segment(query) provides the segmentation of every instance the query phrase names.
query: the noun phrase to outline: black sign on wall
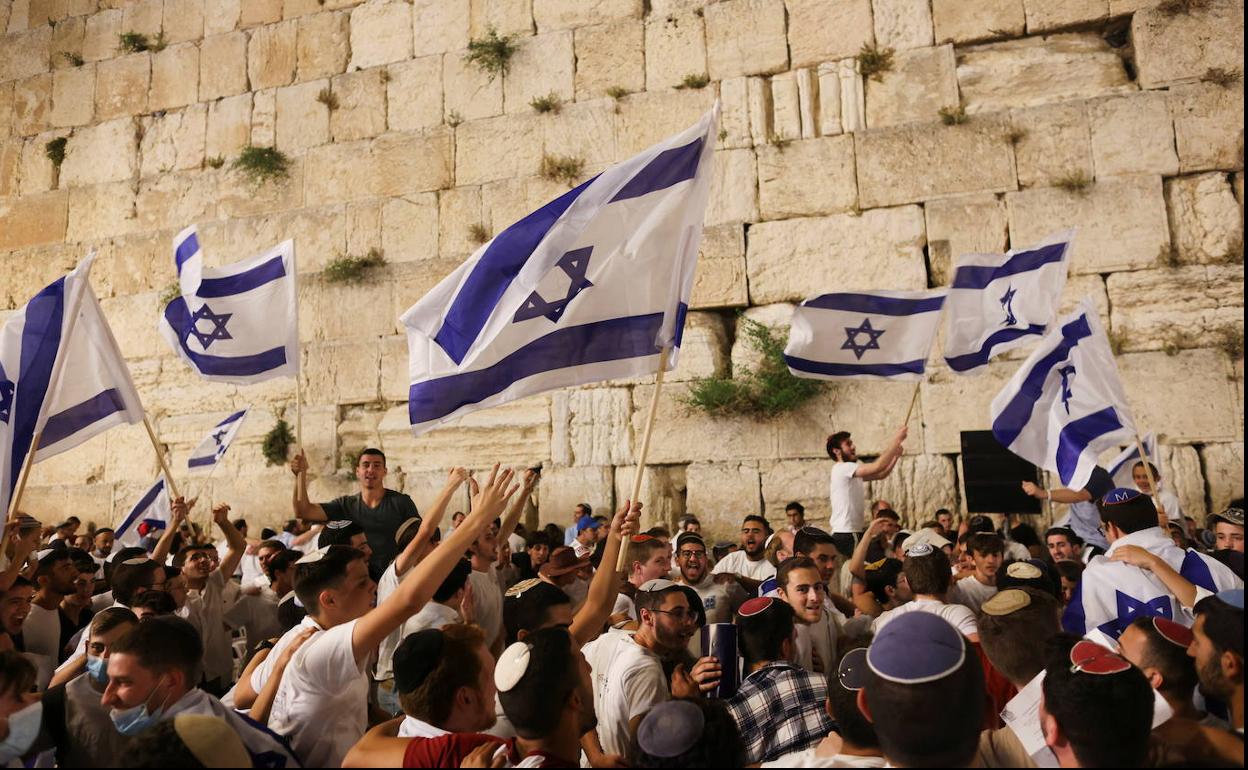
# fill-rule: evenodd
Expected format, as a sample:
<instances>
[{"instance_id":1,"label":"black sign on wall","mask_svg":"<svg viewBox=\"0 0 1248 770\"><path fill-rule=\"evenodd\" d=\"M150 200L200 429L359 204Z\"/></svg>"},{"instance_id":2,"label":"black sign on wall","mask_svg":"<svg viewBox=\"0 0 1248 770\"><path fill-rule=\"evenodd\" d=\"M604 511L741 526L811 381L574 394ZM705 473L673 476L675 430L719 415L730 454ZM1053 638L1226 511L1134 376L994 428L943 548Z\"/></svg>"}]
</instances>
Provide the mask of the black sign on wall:
<instances>
[{"instance_id":1,"label":"black sign on wall","mask_svg":"<svg viewBox=\"0 0 1248 770\"><path fill-rule=\"evenodd\" d=\"M1025 480L1040 482L1039 469L1001 446L990 431L962 431L961 436L962 466L967 510L971 513L1007 513L1038 514L1042 512L1042 501L1027 495L1022 491L1021 482Z\"/></svg>"}]
</instances>

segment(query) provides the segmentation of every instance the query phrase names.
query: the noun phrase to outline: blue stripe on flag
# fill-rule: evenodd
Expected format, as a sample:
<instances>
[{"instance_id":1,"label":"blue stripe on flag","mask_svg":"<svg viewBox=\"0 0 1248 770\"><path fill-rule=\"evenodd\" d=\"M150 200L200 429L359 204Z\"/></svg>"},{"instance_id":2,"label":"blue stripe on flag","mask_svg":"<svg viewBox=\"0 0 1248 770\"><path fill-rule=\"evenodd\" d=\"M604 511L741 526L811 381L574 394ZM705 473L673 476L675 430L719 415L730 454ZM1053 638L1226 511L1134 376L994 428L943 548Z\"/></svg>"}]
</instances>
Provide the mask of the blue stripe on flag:
<instances>
[{"instance_id":1,"label":"blue stripe on flag","mask_svg":"<svg viewBox=\"0 0 1248 770\"><path fill-rule=\"evenodd\" d=\"M279 280L287 275L282 257L278 256L246 271L231 276L220 278L203 278L196 295L201 298L215 298L233 296L252 290L271 282Z\"/></svg>"},{"instance_id":2,"label":"blue stripe on flag","mask_svg":"<svg viewBox=\"0 0 1248 770\"><path fill-rule=\"evenodd\" d=\"M1081 580L1076 586L1070 601L1062 615L1061 622L1062 627L1065 632L1079 636L1085 635L1086 629L1086 616L1082 601L1082 594L1083 584Z\"/></svg>"},{"instance_id":3,"label":"blue stripe on flag","mask_svg":"<svg viewBox=\"0 0 1248 770\"><path fill-rule=\"evenodd\" d=\"M665 150L652 159L647 165L627 182L610 202L615 202L638 197L670 187L695 176L702 153L704 138L700 137L684 146Z\"/></svg>"},{"instance_id":4,"label":"blue stripe on flag","mask_svg":"<svg viewBox=\"0 0 1248 770\"><path fill-rule=\"evenodd\" d=\"M62 340L65 278L62 277L46 287L26 304L22 331L19 370L10 409L11 431L10 488L6 493L11 494L31 446L41 405L48 396L51 374Z\"/></svg>"},{"instance_id":5,"label":"blue stripe on flag","mask_svg":"<svg viewBox=\"0 0 1248 770\"><path fill-rule=\"evenodd\" d=\"M50 446L66 438L111 415L124 410L125 406L120 394L115 388L110 388L85 401L48 418L41 437L41 445Z\"/></svg>"},{"instance_id":6,"label":"blue stripe on flag","mask_svg":"<svg viewBox=\"0 0 1248 770\"><path fill-rule=\"evenodd\" d=\"M811 373L837 377L863 375L887 377L908 374L923 374L926 360L917 360L895 364L851 364L826 362L785 355L785 361L791 368Z\"/></svg>"},{"instance_id":7,"label":"blue stripe on flag","mask_svg":"<svg viewBox=\"0 0 1248 770\"><path fill-rule=\"evenodd\" d=\"M175 265L180 273L183 264L199 251L199 246L196 232L192 232L189 236L177 245L175 249Z\"/></svg>"},{"instance_id":8,"label":"blue stripe on flag","mask_svg":"<svg viewBox=\"0 0 1248 770\"><path fill-rule=\"evenodd\" d=\"M123 522L115 530L115 537L119 539L138 518L141 515L149 509L162 490L164 485L163 476L156 484L151 487L134 507Z\"/></svg>"},{"instance_id":9,"label":"blue stripe on flag","mask_svg":"<svg viewBox=\"0 0 1248 770\"><path fill-rule=\"evenodd\" d=\"M457 365L461 363L506 290L559 217L597 177L593 177L510 226L491 241L454 298L434 339Z\"/></svg>"},{"instance_id":10,"label":"blue stripe on flag","mask_svg":"<svg viewBox=\"0 0 1248 770\"><path fill-rule=\"evenodd\" d=\"M241 418L247 410L241 410L229 416L217 424L216 427L222 427L234 422Z\"/></svg>"},{"instance_id":11,"label":"blue stripe on flag","mask_svg":"<svg viewBox=\"0 0 1248 770\"><path fill-rule=\"evenodd\" d=\"M985 365L989 362L994 347L1030 335L1043 335L1046 326L1031 323L1027 328L1010 328L1000 330L989 336L978 351L957 356L945 358L946 362L954 371L963 372Z\"/></svg>"},{"instance_id":12,"label":"blue stripe on flag","mask_svg":"<svg viewBox=\"0 0 1248 770\"><path fill-rule=\"evenodd\" d=\"M546 372L571 367L657 354L661 351L655 339L665 317L662 312L606 320L558 329L523 346L489 367L412 384L409 390L409 416L411 424L416 425L445 417L461 407L483 401L525 378ZM683 302L678 310L678 319L683 317L686 309Z\"/></svg>"},{"instance_id":13,"label":"blue stripe on flag","mask_svg":"<svg viewBox=\"0 0 1248 770\"><path fill-rule=\"evenodd\" d=\"M217 457L215 453L213 455L202 457L193 457L188 460L188 467L191 468L205 467L217 464Z\"/></svg>"},{"instance_id":14,"label":"blue stripe on flag","mask_svg":"<svg viewBox=\"0 0 1248 770\"><path fill-rule=\"evenodd\" d=\"M1217 594L1218 588L1207 563L1196 551L1188 549L1180 570L1180 575L1195 585Z\"/></svg>"},{"instance_id":15,"label":"blue stripe on flag","mask_svg":"<svg viewBox=\"0 0 1248 770\"><path fill-rule=\"evenodd\" d=\"M1077 469L1080 459L1092 441L1098 437L1117 430L1123 427L1115 409L1111 406L1067 423L1062 429L1059 434L1055 460L1060 479L1065 484L1069 484Z\"/></svg>"},{"instance_id":16,"label":"blue stripe on flag","mask_svg":"<svg viewBox=\"0 0 1248 770\"><path fill-rule=\"evenodd\" d=\"M801 306L823 309L894 316L905 316L938 311L942 308L945 299L944 295L921 299L881 297L877 295L846 293L835 293L820 296L803 302Z\"/></svg>"},{"instance_id":17,"label":"blue stripe on flag","mask_svg":"<svg viewBox=\"0 0 1248 770\"><path fill-rule=\"evenodd\" d=\"M285 347L278 347L253 355L230 357L209 355L191 350L187 342L192 323L190 313L183 297L176 297L166 306L164 314L166 320L178 336L179 344L185 354L203 374L214 375L257 375L283 366L287 363Z\"/></svg>"},{"instance_id":18,"label":"blue stripe on flag","mask_svg":"<svg viewBox=\"0 0 1248 770\"><path fill-rule=\"evenodd\" d=\"M994 422L992 428L994 436L1001 445L1008 448L1017 438L1031 418L1036 404L1043 392L1045 382L1054 368L1068 357L1071 351L1083 339L1091 336L1092 332L1086 316L1082 314L1062 328L1062 341L1030 370L1017 392Z\"/></svg>"},{"instance_id":19,"label":"blue stripe on flag","mask_svg":"<svg viewBox=\"0 0 1248 770\"><path fill-rule=\"evenodd\" d=\"M951 287L953 289L973 289L978 290L986 288L992 281L1005 277L1035 270L1047 264L1061 261L1067 243L1056 243L1034 250L1017 253L1000 266L966 266L957 268Z\"/></svg>"}]
</instances>

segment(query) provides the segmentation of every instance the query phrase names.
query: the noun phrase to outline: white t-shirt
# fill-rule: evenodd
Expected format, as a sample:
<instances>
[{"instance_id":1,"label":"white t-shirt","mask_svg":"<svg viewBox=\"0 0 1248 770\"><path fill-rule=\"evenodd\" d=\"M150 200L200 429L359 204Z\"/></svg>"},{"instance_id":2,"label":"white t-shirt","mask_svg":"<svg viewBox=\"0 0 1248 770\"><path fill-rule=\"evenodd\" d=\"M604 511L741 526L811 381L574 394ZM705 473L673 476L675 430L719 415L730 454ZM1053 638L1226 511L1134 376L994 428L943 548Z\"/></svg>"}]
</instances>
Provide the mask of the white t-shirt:
<instances>
[{"instance_id":1,"label":"white t-shirt","mask_svg":"<svg viewBox=\"0 0 1248 770\"><path fill-rule=\"evenodd\" d=\"M706 623L733 622L731 601L728 586L716 582L712 575L706 575L700 583L688 585L700 596L706 615Z\"/></svg>"},{"instance_id":2,"label":"white t-shirt","mask_svg":"<svg viewBox=\"0 0 1248 770\"><path fill-rule=\"evenodd\" d=\"M812 624L795 623L795 664L810 672L825 674L833 670L837 663L836 652L837 629L835 622L829 613L824 611L817 622ZM817 651L821 665L817 669L814 663L814 655Z\"/></svg>"},{"instance_id":3,"label":"white t-shirt","mask_svg":"<svg viewBox=\"0 0 1248 770\"><path fill-rule=\"evenodd\" d=\"M431 724L408 715L404 719L400 724L398 732L398 737L436 738L450 733Z\"/></svg>"},{"instance_id":4,"label":"white t-shirt","mask_svg":"<svg viewBox=\"0 0 1248 770\"><path fill-rule=\"evenodd\" d=\"M473 570L469 577L469 583L472 587L474 608L474 623L483 630L487 648L492 647L495 641L501 634L503 625L502 612L503 595L498 582L494 565L491 564L488 572Z\"/></svg>"},{"instance_id":5,"label":"white t-shirt","mask_svg":"<svg viewBox=\"0 0 1248 770\"><path fill-rule=\"evenodd\" d=\"M647 712L654 706L670 699L669 684L657 655L636 643L632 636L616 633L608 633L586 645L583 650L593 670L597 664L600 673L593 677L595 709L599 719L598 734L604 751L608 754L628 755L632 740L629 724L630 720Z\"/></svg>"},{"instance_id":6,"label":"white t-shirt","mask_svg":"<svg viewBox=\"0 0 1248 770\"><path fill-rule=\"evenodd\" d=\"M221 677L231 679L233 671L233 659L230 634L226 631L224 612L224 589L228 578L219 570L210 573L202 590L190 590L187 602L188 607L200 618L204 649L204 676L208 681Z\"/></svg>"},{"instance_id":7,"label":"white t-shirt","mask_svg":"<svg viewBox=\"0 0 1248 770\"><path fill-rule=\"evenodd\" d=\"M976 616L980 611L982 604L996 594L998 590L996 586L992 586L981 583L974 574L955 582L948 594L948 603L953 604L959 604L969 608Z\"/></svg>"},{"instance_id":8,"label":"white t-shirt","mask_svg":"<svg viewBox=\"0 0 1248 770\"><path fill-rule=\"evenodd\" d=\"M236 604L224 613L224 619L232 628L242 628L246 634L247 660L253 655L258 645L268 639L282 636L284 630L278 618L278 597L269 589L254 595L243 595Z\"/></svg>"},{"instance_id":9,"label":"white t-shirt","mask_svg":"<svg viewBox=\"0 0 1248 770\"><path fill-rule=\"evenodd\" d=\"M28 615L22 624L22 636L24 640L26 652L41 655L50 659L54 666L60 658L60 626L59 609L47 610L32 602Z\"/></svg>"},{"instance_id":10,"label":"white t-shirt","mask_svg":"<svg viewBox=\"0 0 1248 770\"><path fill-rule=\"evenodd\" d=\"M884 626L893 619L904 613L918 611L928 612L943 618L965 636L978 635L976 616L971 610L961 604L948 604L930 599L916 599L891 610L885 612L876 618L872 626L873 632L878 635Z\"/></svg>"},{"instance_id":11,"label":"white t-shirt","mask_svg":"<svg viewBox=\"0 0 1248 770\"><path fill-rule=\"evenodd\" d=\"M760 767L769 768L784 768L788 767L801 768L879 768L886 767L886 759L881 756L864 756L841 754L828 757L821 757L816 755L817 747L783 755L770 762L763 762Z\"/></svg>"},{"instance_id":12,"label":"white t-shirt","mask_svg":"<svg viewBox=\"0 0 1248 770\"><path fill-rule=\"evenodd\" d=\"M461 617L455 609L434 601L429 601L420 611L406 620L397 631L398 638L394 647L389 649L387 653L379 653L376 669L376 679L381 680L390 679L393 675L393 653L401 641L409 635L426 629L440 629L449 624L461 622Z\"/></svg>"},{"instance_id":13,"label":"white t-shirt","mask_svg":"<svg viewBox=\"0 0 1248 770\"><path fill-rule=\"evenodd\" d=\"M761 558L756 561L750 560L744 550L738 550L728 554L716 564L711 574L731 573L760 582L776 575L776 567L765 558Z\"/></svg>"},{"instance_id":14,"label":"white t-shirt","mask_svg":"<svg viewBox=\"0 0 1248 770\"><path fill-rule=\"evenodd\" d=\"M630 620L638 620L635 603L633 599L623 593L617 593L610 616L617 616L623 613L627 615Z\"/></svg>"},{"instance_id":15,"label":"white t-shirt","mask_svg":"<svg viewBox=\"0 0 1248 770\"><path fill-rule=\"evenodd\" d=\"M391 662L393 654L403 637L403 627L401 626L389 634L379 645L375 676L377 680L382 681L388 679L393 675ZM399 585L399 579L396 572L395 564L393 560L382 574L378 582L376 602L378 606L389 597Z\"/></svg>"},{"instance_id":16,"label":"white t-shirt","mask_svg":"<svg viewBox=\"0 0 1248 770\"><path fill-rule=\"evenodd\" d=\"M838 462L833 465L830 478L830 504L831 508L830 527L832 533L859 533L865 531L865 484L862 478L854 476L859 466L858 462Z\"/></svg>"},{"instance_id":17,"label":"white t-shirt","mask_svg":"<svg viewBox=\"0 0 1248 770\"><path fill-rule=\"evenodd\" d=\"M365 664L356 660L352 640L356 620L314 634L296 653L286 669L274 701L269 722L274 731L287 736L295 752L307 767L339 767L351 747L362 737L367 727L367 706L369 687ZM276 646L271 655L279 655Z\"/></svg>"}]
</instances>

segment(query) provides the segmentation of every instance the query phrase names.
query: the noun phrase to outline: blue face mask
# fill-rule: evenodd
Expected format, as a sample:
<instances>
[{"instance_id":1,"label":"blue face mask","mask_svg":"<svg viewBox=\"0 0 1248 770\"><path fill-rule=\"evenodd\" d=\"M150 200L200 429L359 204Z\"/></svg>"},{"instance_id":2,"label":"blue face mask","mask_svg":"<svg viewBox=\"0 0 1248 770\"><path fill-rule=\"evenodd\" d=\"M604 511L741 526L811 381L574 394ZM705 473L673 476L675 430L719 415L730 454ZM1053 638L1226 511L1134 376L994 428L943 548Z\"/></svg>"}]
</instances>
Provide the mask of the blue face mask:
<instances>
[{"instance_id":1,"label":"blue face mask","mask_svg":"<svg viewBox=\"0 0 1248 770\"><path fill-rule=\"evenodd\" d=\"M100 685L107 685L109 678L107 672L107 662L104 658L88 655L86 662L86 669L91 680Z\"/></svg>"},{"instance_id":2,"label":"blue face mask","mask_svg":"<svg viewBox=\"0 0 1248 770\"><path fill-rule=\"evenodd\" d=\"M0 742L0 762L7 763L27 753L34 744L42 727L42 701L37 701L8 716L8 722L9 730L6 738Z\"/></svg>"},{"instance_id":3,"label":"blue face mask","mask_svg":"<svg viewBox=\"0 0 1248 770\"><path fill-rule=\"evenodd\" d=\"M166 709L166 705L157 708L155 712L149 712L146 701L138 706L127 709L115 709L110 712L110 718L118 732L125 736L135 736L145 731L162 720Z\"/></svg>"}]
</instances>

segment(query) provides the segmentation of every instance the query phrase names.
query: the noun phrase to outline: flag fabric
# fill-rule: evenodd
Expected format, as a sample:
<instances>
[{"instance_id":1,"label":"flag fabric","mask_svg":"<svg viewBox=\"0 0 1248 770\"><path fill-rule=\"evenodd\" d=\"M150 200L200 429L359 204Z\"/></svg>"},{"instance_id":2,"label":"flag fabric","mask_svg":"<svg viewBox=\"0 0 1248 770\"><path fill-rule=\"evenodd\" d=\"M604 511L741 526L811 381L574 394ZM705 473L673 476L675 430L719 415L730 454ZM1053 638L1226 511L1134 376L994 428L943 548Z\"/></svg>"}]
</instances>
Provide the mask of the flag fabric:
<instances>
[{"instance_id":1,"label":"flag fabric","mask_svg":"<svg viewBox=\"0 0 1248 770\"><path fill-rule=\"evenodd\" d=\"M946 293L944 289L922 291L881 291L827 294L805 301L794 310L788 342L784 353L789 369L795 376L820 379L856 378L917 381L922 377L935 338Z\"/></svg>"},{"instance_id":2,"label":"flag fabric","mask_svg":"<svg viewBox=\"0 0 1248 770\"><path fill-rule=\"evenodd\" d=\"M114 534L117 544L114 548L129 547L147 547L160 537L172 521L171 504L164 476L162 474L132 508L114 529Z\"/></svg>"},{"instance_id":3,"label":"flag fabric","mask_svg":"<svg viewBox=\"0 0 1248 770\"><path fill-rule=\"evenodd\" d=\"M945 361L954 372L962 374L977 373L996 355L1035 341L1046 332L1056 316L1059 299L1066 280L1069 254L1073 233L1067 232L1051 237L1035 248L998 254L976 254L959 257L949 291L946 316L947 328L944 350Z\"/></svg>"},{"instance_id":4,"label":"flag fabric","mask_svg":"<svg viewBox=\"0 0 1248 770\"><path fill-rule=\"evenodd\" d=\"M1085 298L1077 309L1050 331L991 404L992 431L999 443L1023 459L1057 473L1064 487L1082 489L1087 483L1101 453L1135 440L1135 431L1112 351L1091 300Z\"/></svg>"},{"instance_id":5,"label":"flag fabric","mask_svg":"<svg viewBox=\"0 0 1248 770\"><path fill-rule=\"evenodd\" d=\"M6 321L0 333L0 511L7 511L24 462L37 436L40 440L33 461L40 462L72 448L116 425L143 421L143 409L128 370L89 282L94 255L83 260L75 270L44 288Z\"/></svg>"},{"instance_id":6,"label":"flag fabric","mask_svg":"<svg viewBox=\"0 0 1248 770\"><path fill-rule=\"evenodd\" d=\"M1135 485L1132 473L1133 467L1140 459L1138 447L1132 441L1107 467L1108 472L1111 477L1116 488L1134 489ZM1159 465L1158 454L1155 436L1150 432L1143 437L1142 442L1150 461L1155 465Z\"/></svg>"},{"instance_id":7,"label":"flag fabric","mask_svg":"<svg viewBox=\"0 0 1248 770\"><path fill-rule=\"evenodd\" d=\"M179 279L180 294L167 304L159 323L161 333L176 353L206 380L246 384L284 376L297 376L299 368L297 289L293 242L288 239L264 254L220 268L205 268L196 230L192 225L174 239L173 256Z\"/></svg>"},{"instance_id":8,"label":"flag fabric","mask_svg":"<svg viewBox=\"0 0 1248 770\"><path fill-rule=\"evenodd\" d=\"M245 420L249 410L245 409L227 417L216 425L194 449L188 461L188 468L191 472L213 468L227 452L239 429Z\"/></svg>"},{"instance_id":9,"label":"flag fabric","mask_svg":"<svg viewBox=\"0 0 1248 770\"><path fill-rule=\"evenodd\" d=\"M409 344L409 419L416 435L466 414L554 388L656 373L663 348L671 348L668 369L676 364L708 197L719 108L718 103L696 125L606 170L521 219L490 240L402 316Z\"/></svg>"}]
</instances>

